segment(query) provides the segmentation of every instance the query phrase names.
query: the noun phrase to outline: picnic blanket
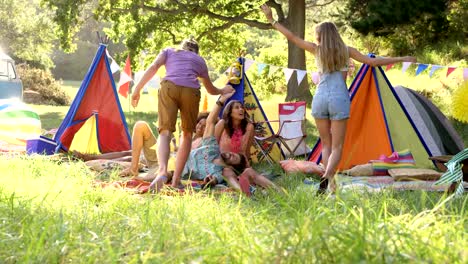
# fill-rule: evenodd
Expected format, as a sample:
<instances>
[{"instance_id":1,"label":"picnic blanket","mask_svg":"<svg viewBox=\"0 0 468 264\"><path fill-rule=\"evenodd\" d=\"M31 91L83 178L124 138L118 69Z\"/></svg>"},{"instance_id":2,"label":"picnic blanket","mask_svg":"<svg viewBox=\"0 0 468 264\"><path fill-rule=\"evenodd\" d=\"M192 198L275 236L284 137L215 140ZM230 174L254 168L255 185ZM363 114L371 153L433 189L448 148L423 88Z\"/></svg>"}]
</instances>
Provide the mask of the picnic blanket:
<instances>
[{"instance_id":1,"label":"picnic blanket","mask_svg":"<svg viewBox=\"0 0 468 264\"><path fill-rule=\"evenodd\" d=\"M210 190L215 193L231 193L235 192L235 190L223 184L218 184L212 187L205 188L204 182L197 180L182 180L183 185L184 183L185 188L181 189L169 188L170 183L166 183L166 188L161 189L161 194L172 195L183 195L206 190ZM133 179L118 181L109 181L95 180L95 186L103 188L110 188L123 190L138 194L142 194L150 192L150 182L141 179L135 178L131 178ZM241 192L250 197L256 189L255 186L251 186L248 180L246 175L239 175L239 184L241 188Z\"/></svg>"},{"instance_id":2,"label":"picnic blanket","mask_svg":"<svg viewBox=\"0 0 468 264\"><path fill-rule=\"evenodd\" d=\"M420 180L408 181L395 181L394 177L386 176L360 176L350 177L339 173L336 177L337 185L338 189L345 192L348 191L380 192L384 190L407 191L413 191L418 190L444 192L450 189L450 184L436 184L436 181L424 181ZM308 178L304 180L304 185L313 185L318 189L318 181ZM468 182L463 182L462 184L465 190L468 189Z\"/></svg>"},{"instance_id":3,"label":"picnic blanket","mask_svg":"<svg viewBox=\"0 0 468 264\"><path fill-rule=\"evenodd\" d=\"M343 175L337 175L337 182L338 188L345 191L348 190L364 190L368 191L375 192L381 191L385 189L390 189L400 191L411 190L437 191L442 192L447 191L451 184L436 184L436 181L425 181L421 180L407 181L395 181L394 177L386 176L381 176L377 177L373 176L369 177L364 176L360 177L351 177ZM466 190L468 187L468 182L462 182L463 186Z\"/></svg>"},{"instance_id":4,"label":"picnic blanket","mask_svg":"<svg viewBox=\"0 0 468 264\"><path fill-rule=\"evenodd\" d=\"M144 194L149 192L151 183L137 178L131 178L133 179L118 181L110 181L110 182L98 180L95 181L95 186L102 188L109 188L121 190L126 191L137 194ZM166 195L183 195L190 194L201 191L205 190L203 182L194 180L185 180L187 181L182 181L186 188L182 189L170 188L170 183L166 184L166 187L161 190L161 194ZM233 189L228 187L224 185L219 184L209 189L217 193L233 192Z\"/></svg>"}]
</instances>

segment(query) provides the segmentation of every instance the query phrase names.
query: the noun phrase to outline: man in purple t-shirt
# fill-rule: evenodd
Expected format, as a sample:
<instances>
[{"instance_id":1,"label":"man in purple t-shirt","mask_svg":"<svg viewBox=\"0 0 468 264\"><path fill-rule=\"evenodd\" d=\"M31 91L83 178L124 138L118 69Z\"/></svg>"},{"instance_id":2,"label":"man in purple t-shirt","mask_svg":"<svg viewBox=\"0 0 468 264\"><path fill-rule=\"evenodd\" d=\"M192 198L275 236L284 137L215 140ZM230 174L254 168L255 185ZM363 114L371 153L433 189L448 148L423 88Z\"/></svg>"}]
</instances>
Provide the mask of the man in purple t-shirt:
<instances>
[{"instance_id":1,"label":"man in purple t-shirt","mask_svg":"<svg viewBox=\"0 0 468 264\"><path fill-rule=\"evenodd\" d=\"M180 49L168 48L161 51L155 60L145 72L140 82L136 84L132 97L132 106L137 107L140 97L140 91L144 86L157 72L162 65L165 65L166 70L166 74L161 83L161 87L158 93L158 127L159 131L158 144L158 158L159 168L157 176L151 185L154 188L158 182L166 182L168 173L167 168L170 151L170 143L171 135L175 130L178 112L180 109L182 134L180 145L176 156L175 169L172 181L172 186L176 188L180 186L180 181L181 175L191 149L192 134L196 126L200 100L200 80L209 94L216 95L229 93L235 90L229 84L221 89L215 87L209 77L206 62L198 53L199 49L198 44L193 38L184 40L181 44Z\"/></svg>"}]
</instances>

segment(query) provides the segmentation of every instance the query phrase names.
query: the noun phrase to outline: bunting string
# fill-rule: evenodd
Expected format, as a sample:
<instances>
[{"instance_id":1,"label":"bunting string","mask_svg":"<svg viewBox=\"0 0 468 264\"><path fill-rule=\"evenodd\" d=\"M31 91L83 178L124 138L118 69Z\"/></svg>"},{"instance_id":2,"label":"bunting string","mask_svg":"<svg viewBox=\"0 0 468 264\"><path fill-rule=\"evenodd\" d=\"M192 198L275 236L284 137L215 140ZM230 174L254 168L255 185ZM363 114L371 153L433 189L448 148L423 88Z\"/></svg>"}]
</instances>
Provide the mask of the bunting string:
<instances>
[{"instance_id":1,"label":"bunting string","mask_svg":"<svg viewBox=\"0 0 468 264\"><path fill-rule=\"evenodd\" d=\"M279 70L281 69L284 74L285 79L287 84L295 71L296 72L297 82L299 85L301 83L307 74L309 74L313 83L317 85L319 81L319 73L315 71L308 71L299 69L295 69L273 65L261 62L246 58L244 67L246 72L252 65L256 64L258 74L262 74L267 69L269 77ZM406 72L411 65L414 64L416 65L416 71L415 75L417 76L423 72L428 72L429 77L433 78L432 77L436 71L444 69L446 70L446 78L451 74L458 69L462 70L464 82L468 80L468 68L449 66L422 63L402 62L402 73ZM385 66L385 71L392 69L395 64L390 64ZM354 64L349 66L354 71Z\"/></svg>"},{"instance_id":2,"label":"bunting string","mask_svg":"<svg viewBox=\"0 0 468 264\"><path fill-rule=\"evenodd\" d=\"M308 73L309 74L313 83L317 85L319 81L319 73L315 71L308 71L300 69L296 69L278 66L256 61L248 58L246 58L244 63L245 71L249 70L253 64L257 64L257 72L260 74L266 70L268 70L268 76L270 77L276 72L281 69L284 74L285 79L287 84L289 82L295 71L298 85L304 80ZM415 75L417 76L423 72L427 72L431 79L435 72L442 69L446 70L446 78L459 68L462 73L464 81L468 81L468 68L430 64L422 63L402 62L402 72L405 73L412 64L416 64L416 70ZM120 70L119 66L111 56L107 54L111 62L111 66L112 74ZM388 71L393 68L395 64L390 64L385 66L385 71ZM353 72L354 68L354 64L350 62L350 68ZM225 70L228 71L229 69Z\"/></svg>"}]
</instances>

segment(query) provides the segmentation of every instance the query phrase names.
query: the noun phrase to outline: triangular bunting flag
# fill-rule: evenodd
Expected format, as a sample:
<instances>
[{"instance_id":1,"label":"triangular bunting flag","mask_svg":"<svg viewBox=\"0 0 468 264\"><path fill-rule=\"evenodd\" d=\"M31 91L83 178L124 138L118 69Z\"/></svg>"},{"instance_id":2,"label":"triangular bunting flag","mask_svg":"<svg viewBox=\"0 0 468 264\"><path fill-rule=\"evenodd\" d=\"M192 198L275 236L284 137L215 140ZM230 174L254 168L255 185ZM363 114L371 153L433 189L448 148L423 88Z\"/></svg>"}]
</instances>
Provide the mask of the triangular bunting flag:
<instances>
[{"instance_id":1,"label":"triangular bunting flag","mask_svg":"<svg viewBox=\"0 0 468 264\"><path fill-rule=\"evenodd\" d=\"M128 55L127 57L124 69L121 73L120 75L119 84L119 94L120 94L126 98L127 98L129 92L130 84L131 80L132 82L131 63L130 58Z\"/></svg>"},{"instance_id":2,"label":"triangular bunting flag","mask_svg":"<svg viewBox=\"0 0 468 264\"><path fill-rule=\"evenodd\" d=\"M307 71L303 70L296 70L297 76L296 75L298 84L299 86L300 84L304 78L305 74L306 76Z\"/></svg>"},{"instance_id":3,"label":"triangular bunting flag","mask_svg":"<svg viewBox=\"0 0 468 264\"><path fill-rule=\"evenodd\" d=\"M279 68L278 66L270 65L269 72L268 76L269 75L270 76L276 72Z\"/></svg>"},{"instance_id":4,"label":"triangular bunting flag","mask_svg":"<svg viewBox=\"0 0 468 264\"><path fill-rule=\"evenodd\" d=\"M246 58L244 64L244 71L248 71L249 68L253 65L255 61L250 59Z\"/></svg>"},{"instance_id":5,"label":"triangular bunting flag","mask_svg":"<svg viewBox=\"0 0 468 264\"><path fill-rule=\"evenodd\" d=\"M410 62L403 62L402 72L404 73L412 63Z\"/></svg>"},{"instance_id":6,"label":"triangular bunting flag","mask_svg":"<svg viewBox=\"0 0 468 264\"><path fill-rule=\"evenodd\" d=\"M111 62L110 67L112 74L113 74L120 70L120 68L116 61L111 57L107 49L106 50L106 54L108 58L109 58Z\"/></svg>"},{"instance_id":7,"label":"triangular bunting flag","mask_svg":"<svg viewBox=\"0 0 468 264\"><path fill-rule=\"evenodd\" d=\"M436 70L440 69L441 68L443 67L439 65L432 65L429 75L431 78L432 76Z\"/></svg>"},{"instance_id":8,"label":"triangular bunting flag","mask_svg":"<svg viewBox=\"0 0 468 264\"><path fill-rule=\"evenodd\" d=\"M395 64L388 64L386 67L385 71L387 71L391 69L394 65Z\"/></svg>"},{"instance_id":9,"label":"triangular bunting flag","mask_svg":"<svg viewBox=\"0 0 468 264\"><path fill-rule=\"evenodd\" d=\"M419 64L416 70L416 76L426 69L426 67L427 69L429 65L427 64Z\"/></svg>"},{"instance_id":10,"label":"triangular bunting flag","mask_svg":"<svg viewBox=\"0 0 468 264\"><path fill-rule=\"evenodd\" d=\"M463 77L466 82L468 79L468 68L464 68L463 71Z\"/></svg>"},{"instance_id":11,"label":"triangular bunting flag","mask_svg":"<svg viewBox=\"0 0 468 264\"><path fill-rule=\"evenodd\" d=\"M291 77L295 70L293 69L288 68L284 68L283 71L285 76L286 82L287 83L289 83L289 81Z\"/></svg>"},{"instance_id":12,"label":"triangular bunting flag","mask_svg":"<svg viewBox=\"0 0 468 264\"><path fill-rule=\"evenodd\" d=\"M320 76L318 72L312 72L311 75L313 83L316 85L318 84L320 80Z\"/></svg>"},{"instance_id":13,"label":"triangular bunting flag","mask_svg":"<svg viewBox=\"0 0 468 264\"><path fill-rule=\"evenodd\" d=\"M267 65L268 64L263 63L259 63L257 64L258 74L262 74L263 71Z\"/></svg>"},{"instance_id":14,"label":"triangular bunting flag","mask_svg":"<svg viewBox=\"0 0 468 264\"><path fill-rule=\"evenodd\" d=\"M456 68L457 67L448 67L446 77L448 77Z\"/></svg>"}]
</instances>

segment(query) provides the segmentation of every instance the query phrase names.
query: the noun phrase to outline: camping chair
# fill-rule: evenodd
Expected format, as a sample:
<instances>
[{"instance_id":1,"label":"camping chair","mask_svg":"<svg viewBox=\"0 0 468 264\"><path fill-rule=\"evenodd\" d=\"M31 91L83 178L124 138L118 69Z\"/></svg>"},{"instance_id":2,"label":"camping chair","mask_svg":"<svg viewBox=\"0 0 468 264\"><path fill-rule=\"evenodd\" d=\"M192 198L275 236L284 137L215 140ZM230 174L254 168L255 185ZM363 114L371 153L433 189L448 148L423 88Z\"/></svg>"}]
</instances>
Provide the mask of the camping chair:
<instances>
[{"instance_id":1,"label":"camping chair","mask_svg":"<svg viewBox=\"0 0 468 264\"><path fill-rule=\"evenodd\" d=\"M275 144L279 144L286 159L295 156L302 155L306 156L310 151L310 149L305 142L306 135L305 130L305 125L306 103L303 101L298 102L282 103L278 105L279 109L279 120L269 121L270 122L279 122L279 129L275 134L266 137L256 136L254 138L255 143L258 147L262 154L259 160L259 162L265 159L271 164L273 160L270 153Z\"/></svg>"}]
</instances>

